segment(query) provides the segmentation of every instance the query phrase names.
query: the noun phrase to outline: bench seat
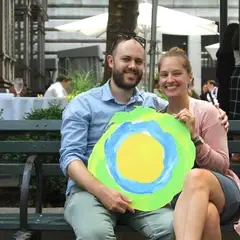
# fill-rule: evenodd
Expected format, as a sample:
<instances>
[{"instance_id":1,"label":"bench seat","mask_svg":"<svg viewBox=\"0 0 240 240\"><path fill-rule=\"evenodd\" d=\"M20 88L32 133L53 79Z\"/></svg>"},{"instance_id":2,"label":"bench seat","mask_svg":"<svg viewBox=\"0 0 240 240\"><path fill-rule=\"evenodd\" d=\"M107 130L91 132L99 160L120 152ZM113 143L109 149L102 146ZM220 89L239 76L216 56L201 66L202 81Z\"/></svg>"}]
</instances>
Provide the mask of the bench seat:
<instances>
[{"instance_id":1,"label":"bench seat","mask_svg":"<svg viewBox=\"0 0 240 240\"><path fill-rule=\"evenodd\" d=\"M63 214L61 213L45 213L41 214L35 213L29 213L28 216L28 230L53 231L71 231L72 229L65 220ZM1 213L0 216L0 225L2 230L16 230L20 229L19 213ZM116 228L116 232L120 232L133 231L130 229L126 226L119 224ZM232 232L233 230L233 226L231 225L225 225L221 227L223 233Z\"/></svg>"}]
</instances>

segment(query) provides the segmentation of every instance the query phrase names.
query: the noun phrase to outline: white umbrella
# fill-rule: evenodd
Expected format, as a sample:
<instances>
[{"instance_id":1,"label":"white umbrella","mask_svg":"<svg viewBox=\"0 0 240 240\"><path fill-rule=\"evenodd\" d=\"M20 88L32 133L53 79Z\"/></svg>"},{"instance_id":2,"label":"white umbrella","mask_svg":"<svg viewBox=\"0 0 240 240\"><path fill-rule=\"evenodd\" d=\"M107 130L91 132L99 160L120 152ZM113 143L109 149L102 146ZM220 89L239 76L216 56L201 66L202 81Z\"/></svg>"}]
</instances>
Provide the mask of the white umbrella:
<instances>
[{"instance_id":1,"label":"white umbrella","mask_svg":"<svg viewBox=\"0 0 240 240\"><path fill-rule=\"evenodd\" d=\"M216 57L216 53L218 50L220 45L218 44L220 43L216 43L211 45L205 46L205 47L208 52L213 60L214 60L218 59Z\"/></svg>"},{"instance_id":2,"label":"white umbrella","mask_svg":"<svg viewBox=\"0 0 240 240\"><path fill-rule=\"evenodd\" d=\"M164 34L179 35L214 35L218 34L217 30L217 26L214 21L198 17L174 10L160 6L158 6L158 10L157 21L158 31ZM93 36L97 37L106 32L107 23L108 19L108 13L104 13L80 20L67 24L56 27L59 31L74 32L79 31L88 36ZM152 4L146 3L139 4L138 28L142 28L151 27Z\"/></svg>"}]
</instances>

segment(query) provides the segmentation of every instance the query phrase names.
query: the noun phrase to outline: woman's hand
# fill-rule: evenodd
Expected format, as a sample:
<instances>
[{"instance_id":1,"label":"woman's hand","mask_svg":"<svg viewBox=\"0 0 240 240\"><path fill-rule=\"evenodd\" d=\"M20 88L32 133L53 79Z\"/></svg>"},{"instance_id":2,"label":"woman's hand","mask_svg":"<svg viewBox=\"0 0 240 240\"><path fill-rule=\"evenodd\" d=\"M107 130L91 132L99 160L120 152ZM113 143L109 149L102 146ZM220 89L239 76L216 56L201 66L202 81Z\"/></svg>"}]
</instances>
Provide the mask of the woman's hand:
<instances>
[{"instance_id":1,"label":"woman's hand","mask_svg":"<svg viewBox=\"0 0 240 240\"><path fill-rule=\"evenodd\" d=\"M185 124L189 131L191 135L191 138L194 139L197 137L197 133L195 127L195 118L191 112L187 109L186 108L182 110L179 113L174 115L175 117L176 118L180 120L181 122L185 123Z\"/></svg>"}]
</instances>

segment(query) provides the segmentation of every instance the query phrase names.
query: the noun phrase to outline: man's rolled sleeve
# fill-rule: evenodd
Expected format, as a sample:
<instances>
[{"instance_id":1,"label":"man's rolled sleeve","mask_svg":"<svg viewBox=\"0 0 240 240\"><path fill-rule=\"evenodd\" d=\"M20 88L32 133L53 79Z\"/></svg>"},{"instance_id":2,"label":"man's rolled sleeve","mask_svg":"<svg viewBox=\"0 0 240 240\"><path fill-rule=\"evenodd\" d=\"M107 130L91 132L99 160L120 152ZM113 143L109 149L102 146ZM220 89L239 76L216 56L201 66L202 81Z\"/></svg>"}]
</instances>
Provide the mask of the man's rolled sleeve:
<instances>
[{"instance_id":1,"label":"man's rolled sleeve","mask_svg":"<svg viewBox=\"0 0 240 240\"><path fill-rule=\"evenodd\" d=\"M79 98L75 98L77 99L72 100L66 108L63 113L61 131L61 138L60 161L60 166L64 174L67 176L67 170L68 166L71 162L75 160L84 161L88 160L86 155L87 151L87 147L88 131L90 119L90 113L88 105Z\"/></svg>"}]
</instances>

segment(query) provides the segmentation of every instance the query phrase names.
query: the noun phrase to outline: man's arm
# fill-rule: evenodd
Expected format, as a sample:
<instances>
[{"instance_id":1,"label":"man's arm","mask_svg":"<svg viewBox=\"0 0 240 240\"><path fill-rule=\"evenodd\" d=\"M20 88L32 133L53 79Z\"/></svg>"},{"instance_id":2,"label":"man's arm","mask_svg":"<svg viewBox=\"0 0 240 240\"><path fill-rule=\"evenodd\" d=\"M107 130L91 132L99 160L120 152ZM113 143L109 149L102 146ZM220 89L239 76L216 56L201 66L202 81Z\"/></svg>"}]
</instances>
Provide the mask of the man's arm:
<instances>
[{"instance_id":1,"label":"man's arm","mask_svg":"<svg viewBox=\"0 0 240 240\"><path fill-rule=\"evenodd\" d=\"M59 85L55 85L54 92L54 96L60 98L66 97L65 96L65 90L62 85L61 82Z\"/></svg>"},{"instance_id":2,"label":"man's arm","mask_svg":"<svg viewBox=\"0 0 240 240\"><path fill-rule=\"evenodd\" d=\"M73 99L67 106L64 111L62 117L61 138L60 161L60 166L64 174L68 177L68 167L71 162L76 161L85 162L88 160L86 155L87 151L88 131L90 119L90 113L89 108L85 102L81 99Z\"/></svg>"},{"instance_id":3,"label":"man's arm","mask_svg":"<svg viewBox=\"0 0 240 240\"><path fill-rule=\"evenodd\" d=\"M223 111L220 107L219 109L219 104L215 104L214 106L218 109L219 115L219 119L221 122L221 123L224 127L227 132L229 127L228 117L225 111Z\"/></svg>"},{"instance_id":4,"label":"man's arm","mask_svg":"<svg viewBox=\"0 0 240 240\"><path fill-rule=\"evenodd\" d=\"M88 161L86 155L87 150L88 132L90 120L90 110L88 105L83 100L79 99L73 99L69 104L63 113L61 133L62 137L60 153L61 154L60 161L60 165L65 175L69 177L75 181L79 185L89 192L96 196L97 196L100 188L103 185L93 177L88 171L84 161Z\"/></svg>"},{"instance_id":5,"label":"man's arm","mask_svg":"<svg viewBox=\"0 0 240 240\"><path fill-rule=\"evenodd\" d=\"M134 210L129 206L130 200L125 197L120 193L106 187L91 175L88 170L84 163L88 160L86 156L87 149L88 133L91 116L91 112L87 105L86 100L81 102L81 99L73 99L69 104L65 110L63 114L62 127L61 131L62 137L60 153L60 165L65 175L69 177L74 180L76 184L80 186L84 189L98 198L107 209L118 212L123 213L127 210L134 212Z\"/></svg>"},{"instance_id":6,"label":"man's arm","mask_svg":"<svg viewBox=\"0 0 240 240\"><path fill-rule=\"evenodd\" d=\"M98 198L99 198L99 195L104 188L104 186L90 174L84 163L82 161L74 160L69 165L67 170L68 176L80 185L81 185L83 189L84 189Z\"/></svg>"}]
</instances>

